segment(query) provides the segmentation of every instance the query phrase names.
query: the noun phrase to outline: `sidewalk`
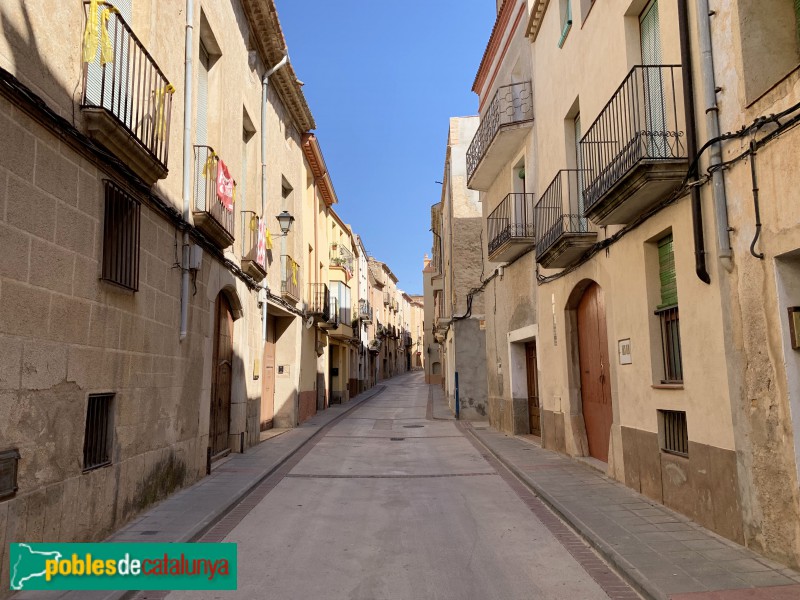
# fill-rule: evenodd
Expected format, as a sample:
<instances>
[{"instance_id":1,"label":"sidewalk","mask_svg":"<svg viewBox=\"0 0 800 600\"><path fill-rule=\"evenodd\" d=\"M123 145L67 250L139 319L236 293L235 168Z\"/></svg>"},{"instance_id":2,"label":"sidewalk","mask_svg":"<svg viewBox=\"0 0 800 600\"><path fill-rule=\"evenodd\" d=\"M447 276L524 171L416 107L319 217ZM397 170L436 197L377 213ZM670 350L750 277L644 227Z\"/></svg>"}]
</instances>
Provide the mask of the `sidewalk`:
<instances>
[{"instance_id":1,"label":"sidewalk","mask_svg":"<svg viewBox=\"0 0 800 600\"><path fill-rule=\"evenodd\" d=\"M211 474L193 485L180 491L153 507L107 538L105 542L191 542L200 537L262 481L277 469L326 426L384 390L385 386L379 384L343 405L334 405L316 415L298 427L270 438L242 454L232 454L212 470ZM12 597L16 600L116 600L134 595L138 592L92 592L20 592Z\"/></svg>"},{"instance_id":2,"label":"sidewalk","mask_svg":"<svg viewBox=\"0 0 800 600\"><path fill-rule=\"evenodd\" d=\"M647 598L655 600L779 600L800 599L800 573L752 552L703 528L686 517L648 499L584 463L542 448L528 440L499 433L483 423L464 423L464 430L470 434L568 523L615 568L630 584Z\"/></svg>"}]
</instances>

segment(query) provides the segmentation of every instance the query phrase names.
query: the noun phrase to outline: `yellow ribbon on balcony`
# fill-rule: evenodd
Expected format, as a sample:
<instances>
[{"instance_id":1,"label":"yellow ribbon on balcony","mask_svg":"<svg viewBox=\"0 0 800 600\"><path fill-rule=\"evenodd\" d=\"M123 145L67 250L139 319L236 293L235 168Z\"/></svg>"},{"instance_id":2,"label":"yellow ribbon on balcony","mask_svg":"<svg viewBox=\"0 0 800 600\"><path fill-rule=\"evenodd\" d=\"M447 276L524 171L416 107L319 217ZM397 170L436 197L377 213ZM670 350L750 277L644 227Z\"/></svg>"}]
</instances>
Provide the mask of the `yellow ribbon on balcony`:
<instances>
[{"instance_id":1,"label":"yellow ribbon on balcony","mask_svg":"<svg viewBox=\"0 0 800 600\"><path fill-rule=\"evenodd\" d=\"M209 154L202 171L202 175L207 178L209 178L213 175L215 175L212 170L215 166L215 161L217 156L215 152L211 151Z\"/></svg>"},{"instance_id":2,"label":"yellow ribbon on balcony","mask_svg":"<svg viewBox=\"0 0 800 600\"><path fill-rule=\"evenodd\" d=\"M257 231L258 227L258 218L256 215L252 215L250 219L249 226L251 232L253 232Z\"/></svg>"},{"instance_id":3,"label":"yellow ribbon on balcony","mask_svg":"<svg viewBox=\"0 0 800 600\"><path fill-rule=\"evenodd\" d=\"M298 267L297 263L292 260L291 262L292 272L292 281L293 285L297 285L297 277Z\"/></svg>"},{"instance_id":4,"label":"yellow ribbon on balcony","mask_svg":"<svg viewBox=\"0 0 800 600\"><path fill-rule=\"evenodd\" d=\"M110 7L103 10L101 17L100 38L100 58L101 66L114 61L114 50L109 36L107 23L109 18L112 13L119 14L119 11L114 7Z\"/></svg>"},{"instance_id":5,"label":"yellow ribbon on balcony","mask_svg":"<svg viewBox=\"0 0 800 600\"><path fill-rule=\"evenodd\" d=\"M273 246L272 238L269 229L266 230L265 246L267 250L272 250Z\"/></svg>"},{"instance_id":6,"label":"yellow ribbon on balcony","mask_svg":"<svg viewBox=\"0 0 800 600\"><path fill-rule=\"evenodd\" d=\"M83 62L89 63L94 61L98 45L98 28L99 24L98 19L98 0L91 0L86 21L83 38Z\"/></svg>"},{"instance_id":7,"label":"yellow ribbon on balcony","mask_svg":"<svg viewBox=\"0 0 800 600\"><path fill-rule=\"evenodd\" d=\"M176 91L174 86L172 84L168 84L162 88L157 88L154 92L155 104L156 108L154 120L155 120L155 134L157 138L162 139L166 136L167 123L166 122L166 99L167 95L172 95Z\"/></svg>"}]
</instances>

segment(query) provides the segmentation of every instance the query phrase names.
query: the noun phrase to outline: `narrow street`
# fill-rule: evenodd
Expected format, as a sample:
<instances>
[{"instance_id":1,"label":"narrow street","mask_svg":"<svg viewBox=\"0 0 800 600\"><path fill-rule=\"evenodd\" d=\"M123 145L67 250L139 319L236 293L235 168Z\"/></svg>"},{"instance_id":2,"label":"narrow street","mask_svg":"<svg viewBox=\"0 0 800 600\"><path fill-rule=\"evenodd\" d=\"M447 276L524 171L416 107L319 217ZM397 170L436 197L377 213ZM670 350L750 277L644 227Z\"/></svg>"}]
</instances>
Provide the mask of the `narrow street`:
<instances>
[{"instance_id":1,"label":"narrow street","mask_svg":"<svg viewBox=\"0 0 800 600\"><path fill-rule=\"evenodd\" d=\"M433 420L423 373L415 372L386 381L386 390L353 410L320 437L308 443L313 446L222 540L238 543L239 587L237 592L173 592L167 596L170 600L207 598L356 599L559 599L581 600L636 597L571 531L566 535L568 551L452 420ZM140 598L164 597L151 593L141 593ZM607 595L598 581L613 592Z\"/></svg>"}]
</instances>

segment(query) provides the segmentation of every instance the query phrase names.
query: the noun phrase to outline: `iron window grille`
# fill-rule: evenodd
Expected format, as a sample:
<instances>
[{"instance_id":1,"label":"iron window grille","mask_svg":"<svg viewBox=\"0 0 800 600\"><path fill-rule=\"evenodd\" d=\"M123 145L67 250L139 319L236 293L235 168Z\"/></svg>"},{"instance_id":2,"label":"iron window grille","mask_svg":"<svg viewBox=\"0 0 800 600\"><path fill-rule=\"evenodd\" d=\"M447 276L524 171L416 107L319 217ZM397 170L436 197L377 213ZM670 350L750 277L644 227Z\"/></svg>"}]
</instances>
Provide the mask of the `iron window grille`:
<instances>
[{"instance_id":1,"label":"iron window grille","mask_svg":"<svg viewBox=\"0 0 800 600\"><path fill-rule=\"evenodd\" d=\"M659 410L662 429L662 450L668 453L688 457L689 446L686 413L683 411Z\"/></svg>"},{"instance_id":2,"label":"iron window grille","mask_svg":"<svg viewBox=\"0 0 800 600\"><path fill-rule=\"evenodd\" d=\"M86 417L84 441L83 471L88 471L111 464L111 453L113 433L112 405L114 397L113 393L89 395Z\"/></svg>"},{"instance_id":3,"label":"iron window grille","mask_svg":"<svg viewBox=\"0 0 800 600\"><path fill-rule=\"evenodd\" d=\"M140 202L109 180L104 180L105 208L104 221L102 279L133 291L138 291L139 274L141 207Z\"/></svg>"},{"instance_id":4,"label":"iron window grille","mask_svg":"<svg viewBox=\"0 0 800 600\"><path fill-rule=\"evenodd\" d=\"M679 326L679 313L678 306L673 306L654 311L659 316L660 322L664 375L663 384L677 384L683 382L682 361L682 353Z\"/></svg>"},{"instance_id":5,"label":"iron window grille","mask_svg":"<svg viewBox=\"0 0 800 600\"><path fill-rule=\"evenodd\" d=\"M18 474L18 464L20 455L17 449L12 449L0 452L0 500L14 496L18 490L17 480Z\"/></svg>"}]
</instances>

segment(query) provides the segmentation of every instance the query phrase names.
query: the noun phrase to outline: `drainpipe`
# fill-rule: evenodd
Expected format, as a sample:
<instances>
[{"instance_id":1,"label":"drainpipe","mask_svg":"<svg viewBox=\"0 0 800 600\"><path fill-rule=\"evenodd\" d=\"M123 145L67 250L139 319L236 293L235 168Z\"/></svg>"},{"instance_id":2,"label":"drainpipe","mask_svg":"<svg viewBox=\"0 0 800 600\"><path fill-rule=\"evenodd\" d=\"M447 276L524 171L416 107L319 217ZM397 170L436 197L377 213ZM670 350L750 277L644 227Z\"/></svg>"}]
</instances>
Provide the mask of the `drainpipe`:
<instances>
[{"instance_id":1,"label":"drainpipe","mask_svg":"<svg viewBox=\"0 0 800 600\"><path fill-rule=\"evenodd\" d=\"M710 12L708 0L697 0L697 19L702 69L701 73L707 125L707 134L709 139L719 138L720 132L718 109L716 99L717 90L715 81L711 32ZM725 183L722 170L713 171L712 182L720 260L722 265L729 273L732 269L732 252L730 240ZM718 141L710 147L710 167L721 164L721 145Z\"/></svg>"},{"instance_id":2,"label":"drainpipe","mask_svg":"<svg viewBox=\"0 0 800 600\"><path fill-rule=\"evenodd\" d=\"M689 26L685 0L678 0L678 13L680 33L680 44L684 101L686 118L687 156L689 164L694 164L697 154L697 141L696 122L693 81L689 35ZM695 257L695 268L698 278L706 284L710 284L710 277L707 270L705 255L703 221L700 188L694 185L691 189L691 197L692 217ZM697 174L692 174L691 181L697 181Z\"/></svg>"},{"instance_id":3,"label":"drainpipe","mask_svg":"<svg viewBox=\"0 0 800 600\"><path fill-rule=\"evenodd\" d=\"M191 135L192 115L193 65L193 22L194 0L186 0L185 51L184 98L183 166L183 183L182 187L183 207L183 219L185 227L182 238L181 289L180 324L180 333L179 338L181 342L187 337L188 325L189 286L190 285L189 270L189 236L188 232L191 188L192 152L192 139Z\"/></svg>"},{"instance_id":4,"label":"drainpipe","mask_svg":"<svg viewBox=\"0 0 800 600\"><path fill-rule=\"evenodd\" d=\"M267 144L266 134L267 116L268 86L269 77L286 64L289 58L287 51L281 60L272 68L267 71L263 77L262 82L261 127L261 219L265 218L267 198L267 177L266 166ZM267 310L267 303L268 285L266 277L263 284L264 295L262 306L262 342L266 344L267 336L268 317Z\"/></svg>"}]
</instances>

